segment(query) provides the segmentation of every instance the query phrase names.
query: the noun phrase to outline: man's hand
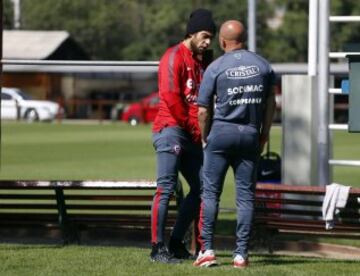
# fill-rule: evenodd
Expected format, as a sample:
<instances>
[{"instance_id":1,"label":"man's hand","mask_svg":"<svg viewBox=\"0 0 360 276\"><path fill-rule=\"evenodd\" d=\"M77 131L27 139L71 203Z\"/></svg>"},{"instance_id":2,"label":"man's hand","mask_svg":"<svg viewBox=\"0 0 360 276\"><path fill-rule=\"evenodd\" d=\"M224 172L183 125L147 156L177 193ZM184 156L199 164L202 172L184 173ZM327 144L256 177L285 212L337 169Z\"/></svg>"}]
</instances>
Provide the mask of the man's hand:
<instances>
[{"instance_id":1,"label":"man's hand","mask_svg":"<svg viewBox=\"0 0 360 276\"><path fill-rule=\"evenodd\" d=\"M204 139L206 140L202 139L202 148L204 149L206 147L207 143L206 139Z\"/></svg>"},{"instance_id":2,"label":"man's hand","mask_svg":"<svg viewBox=\"0 0 360 276\"><path fill-rule=\"evenodd\" d=\"M201 134L203 147L204 147L204 143L206 146L207 140L206 136L207 137L210 131L210 127L212 118L212 113L208 107L204 107L200 106L199 108L198 115L198 120Z\"/></svg>"}]
</instances>

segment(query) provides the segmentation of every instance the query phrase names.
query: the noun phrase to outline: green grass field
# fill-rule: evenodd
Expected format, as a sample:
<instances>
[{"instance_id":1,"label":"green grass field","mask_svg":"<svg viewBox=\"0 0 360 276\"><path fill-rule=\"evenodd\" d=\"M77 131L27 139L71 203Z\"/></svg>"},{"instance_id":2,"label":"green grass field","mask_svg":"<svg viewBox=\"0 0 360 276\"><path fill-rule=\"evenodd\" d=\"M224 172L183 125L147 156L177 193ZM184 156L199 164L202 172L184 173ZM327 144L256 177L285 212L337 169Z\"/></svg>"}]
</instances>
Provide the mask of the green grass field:
<instances>
[{"instance_id":1,"label":"green grass field","mask_svg":"<svg viewBox=\"0 0 360 276\"><path fill-rule=\"evenodd\" d=\"M37 124L13 123L7 122L2 124L1 166L0 179L47 180L124 180L155 179L155 155L152 147L150 126L131 127L125 124L117 123L72 124L68 123ZM117 247L83 246L22 245L0 244L0 275L170 275L217 275L221 274L234 275L239 273L230 266L232 252L220 252L219 259L222 265L213 269L200 269L192 267L190 261L174 266L151 264L148 259L149 249ZM246 275L357 275L360 270L360 262L328 259L253 254L251 257L252 267L240 274ZM360 159L360 151L358 135L336 132L334 136L334 153L336 158L353 159ZM360 187L360 169L340 167L334 171L334 181ZM228 172L221 203L222 208L234 208L233 176ZM220 214L220 233L233 233L235 213ZM281 145L281 127L274 127L271 134L272 150L280 153Z\"/></svg>"},{"instance_id":2,"label":"green grass field","mask_svg":"<svg viewBox=\"0 0 360 276\"><path fill-rule=\"evenodd\" d=\"M40 124L4 123L3 127L1 179L21 179L64 180L107 179L121 180L132 179L154 179L155 159L151 144L151 136L150 129L146 126L131 129L128 125L116 124L91 125L81 124Z\"/></svg>"},{"instance_id":3,"label":"green grass field","mask_svg":"<svg viewBox=\"0 0 360 276\"><path fill-rule=\"evenodd\" d=\"M240 271L231 267L232 258L229 252L218 252L218 259L221 265L213 268L193 268L191 260L178 265L169 265L150 263L149 258L149 250L131 247L69 246L65 247L55 246L4 245L0 245L0 275L25 275L30 276L53 275L172 275L267 275L290 275L294 276L309 275L358 275L360 268L360 262L356 261L327 259L311 257L262 255L258 254L251 255L251 263L248 269Z\"/></svg>"},{"instance_id":4,"label":"green grass field","mask_svg":"<svg viewBox=\"0 0 360 276\"><path fill-rule=\"evenodd\" d=\"M120 123L89 124L69 123L55 123L49 124L39 123L33 124L6 122L2 125L1 165L0 179L47 180L135 180L146 179L154 180L156 167L155 156L151 140L151 128L148 124L135 127ZM334 158L341 159L360 159L360 143L359 134L353 134L337 131L334 135ZM342 184L360 187L360 167L335 167L334 172L334 181ZM223 208L234 208L233 178L230 170L227 176L221 203ZM281 128L274 126L271 133L271 150L281 153Z\"/></svg>"}]
</instances>

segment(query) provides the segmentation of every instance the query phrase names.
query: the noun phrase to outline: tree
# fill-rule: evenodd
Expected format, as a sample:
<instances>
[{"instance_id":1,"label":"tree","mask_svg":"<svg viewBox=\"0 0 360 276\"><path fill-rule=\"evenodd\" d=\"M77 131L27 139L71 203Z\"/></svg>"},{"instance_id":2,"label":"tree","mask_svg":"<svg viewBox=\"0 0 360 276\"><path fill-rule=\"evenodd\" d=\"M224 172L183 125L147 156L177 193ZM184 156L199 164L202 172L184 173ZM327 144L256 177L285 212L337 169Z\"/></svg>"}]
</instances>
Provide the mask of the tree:
<instances>
[{"instance_id":1,"label":"tree","mask_svg":"<svg viewBox=\"0 0 360 276\"><path fill-rule=\"evenodd\" d=\"M12 0L4 0L3 3L3 28L5 29L9 29L13 28L14 22L14 16L13 5L11 1Z\"/></svg>"},{"instance_id":2,"label":"tree","mask_svg":"<svg viewBox=\"0 0 360 276\"><path fill-rule=\"evenodd\" d=\"M133 60L158 60L161 56L166 48L174 44L179 41L184 37L185 23L186 6L183 1L147 1L146 4L142 4L140 7L142 11L141 18L138 23L138 27L135 32L133 41L121 51L123 56Z\"/></svg>"},{"instance_id":3,"label":"tree","mask_svg":"<svg viewBox=\"0 0 360 276\"><path fill-rule=\"evenodd\" d=\"M331 23L330 28L330 47L331 51L347 51L346 46L350 43L357 43L357 51L360 51L360 42L359 44L360 36L360 23ZM331 0L331 15L360 15L360 2L356 1L346 0Z\"/></svg>"},{"instance_id":4,"label":"tree","mask_svg":"<svg viewBox=\"0 0 360 276\"><path fill-rule=\"evenodd\" d=\"M120 0L115 1L99 0L57 0L22 0L22 28L30 30L34 29L43 30L67 30L94 59L131 60L158 60L168 46L183 39L189 14L195 7L204 7L213 10L215 19L219 22L228 18L243 18L246 10L246 5L239 5L238 0L201 0L193 1L152 0L144 1ZM216 53L220 55L220 49L213 43Z\"/></svg>"},{"instance_id":5,"label":"tree","mask_svg":"<svg viewBox=\"0 0 360 276\"><path fill-rule=\"evenodd\" d=\"M132 27L137 17L137 6L136 2L130 0L114 1L94 0L90 1L84 0L62 0L58 1L50 0L44 0L40 1L32 0L22 0L22 23L23 29L56 30L67 30L94 59L116 59L121 58L121 47L131 42L133 37ZM119 18L119 11L123 11L120 16Z\"/></svg>"},{"instance_id":6,"label":"tree","mask_svg":"<svg viewBox=\"0 0 360 276\"><path fill-rule=\"evenodd\" d=\"M261 39L262 44L260 46L265 56L274 62L306 62L308 50L308 19L309 1L297 0L288 1L286 0L275 0L274 5L285 9L285 14L283 20L283 24L276 30L267 29ZM348 43L359 41L360 30L359 23L330 23L330 47L331 51L343 51ZM349 0L331 0L330 15L360 15L360 2Z\"/></svg>"},{"instance_id":7,"label":"tree","mask_svg":"<svg viewBox=\"0 0 360 276\"><path fill-rule=\"evenodd\" d=\"M214 18L218 25L228 19L239 19L247 26L247 0L241 0L149 0L145 1L121 0L22 0L22 29L29 30L67 30L72 36L93 59L112 60L158 60L168 46L183 39L189 14L194 8L203 7L213 11ZM257 40L258 52L273 62L307 62L308 18L308 1L300 0L264 0L257 2ZM331 49L335 51L343 50L346 43L359 41L360 29L356 24L338 24L331 24ZM338 15L360 14L360 2L348 0L331 0L331 14ZM4 21L5 28L12 28L13 15L11 0L4 0ZM284 9L285 13L282 19L282 24L276 29L269 28L267 21L272 18L278 9ZM212 47L215 51L214 57L220 56L221 52L215 37Z\"/></svg>"}]
</instances>

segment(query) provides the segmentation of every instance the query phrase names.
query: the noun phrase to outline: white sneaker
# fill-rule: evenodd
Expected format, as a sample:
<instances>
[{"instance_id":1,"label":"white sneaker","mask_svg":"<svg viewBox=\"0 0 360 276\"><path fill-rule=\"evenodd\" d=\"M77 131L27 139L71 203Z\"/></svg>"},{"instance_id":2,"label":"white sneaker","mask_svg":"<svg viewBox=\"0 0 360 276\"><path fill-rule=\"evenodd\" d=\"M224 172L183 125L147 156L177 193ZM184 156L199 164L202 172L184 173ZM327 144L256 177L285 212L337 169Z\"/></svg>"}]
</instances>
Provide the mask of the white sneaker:
<instances>
[{"instance_id":1,"label":"white sneaker","mask_svg":"<svg viewBox=\"0 0 360 276\"><path fill-rule=\"evenodd\" d=\"M193 266L204 267L216 266L217 264L216 258L215 255L214 250L206 250L203 252L200 251L198 256L196 260L193 264Z\"/></svg>"},{"instance_id":2,"label":"white sneaker","mask_svg":"<svg viewBox=\"0 0 360 276\"><path fill-rule=\"evenodd\" d=\"M237 254L239 255L236 255L233 261L233 267L242 269L247 267L249 264L248 259L244 259L241 255Z\"/></svg>"}]
</instances>

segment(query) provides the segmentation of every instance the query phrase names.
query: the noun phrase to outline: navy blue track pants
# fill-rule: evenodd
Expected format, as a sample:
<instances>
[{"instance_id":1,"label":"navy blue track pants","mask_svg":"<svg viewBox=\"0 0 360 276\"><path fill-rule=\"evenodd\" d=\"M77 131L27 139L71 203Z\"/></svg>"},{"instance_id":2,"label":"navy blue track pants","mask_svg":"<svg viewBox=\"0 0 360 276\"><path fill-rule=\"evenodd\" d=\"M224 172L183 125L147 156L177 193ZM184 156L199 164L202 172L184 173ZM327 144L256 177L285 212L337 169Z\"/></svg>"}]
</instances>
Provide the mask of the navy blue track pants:
<instances>
[{"instance_id":1,"label":"navy blue track pants","mask_svg":"<svg viewBox=\"0 0 360 276\"><path fill-rule=\"evenodd\" d=\"M237 220L236 235L236 248L233 255L239 254L247 259L248 251L248 245L252 224L254 205L255 182L257 162L259 153L259 139L257 129L249 126L217 123L213 125L207 140L207 144L204 150L203 181L203 187L199 226L199 242L202 250L213 249L213 235L219 207L219 202L223 187L224 179L229 166L233 168L235 179Z\"/></svg>"},{"instance_id":2,"label":"navy blue track pants","mask_svg":"<svg viewBox=\"0 0 360 276\"><path fill-rule=\"evenodd\" d=\"M152 243L164 242L164 232L168 210L169 200L175 190L178 180L178 172L181 172L191 189L181 204L178 214L176 222L172 233L172 237L178 239L183 240L185 234L191 223L195 218L198 222L200 203L200 171L202 166L203 156L201 145L193 143L189 134L180 127L165 127L161 132L153 134L153 144L156 151L157 159L157 190L154 196L152 208L151 229L151 239Z\"/></svg>"}]
</instances>

